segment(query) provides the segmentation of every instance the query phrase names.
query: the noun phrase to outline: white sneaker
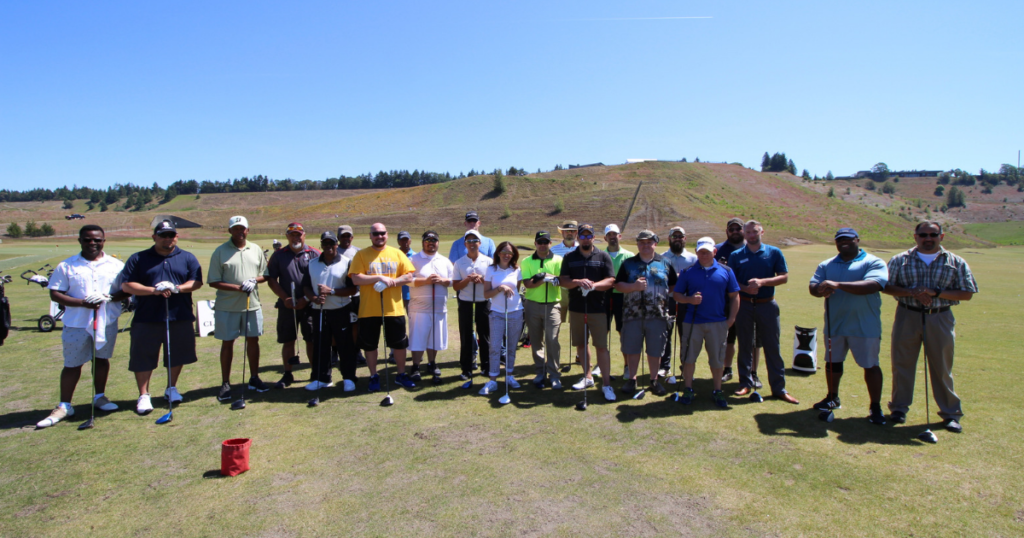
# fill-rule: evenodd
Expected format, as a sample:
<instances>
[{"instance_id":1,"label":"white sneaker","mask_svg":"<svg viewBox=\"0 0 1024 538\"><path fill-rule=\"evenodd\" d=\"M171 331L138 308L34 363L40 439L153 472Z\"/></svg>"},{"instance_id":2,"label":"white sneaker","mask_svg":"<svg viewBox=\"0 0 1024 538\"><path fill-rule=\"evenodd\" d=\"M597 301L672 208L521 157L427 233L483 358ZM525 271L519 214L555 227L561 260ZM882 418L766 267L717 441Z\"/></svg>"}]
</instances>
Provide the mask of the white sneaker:
<instances>
[{"instance_id":1,"label":"white sneaker","mask_svg":"<svg viewBox=\"0 0 1024 538\"><path fill-rule=\"evenodd\" d=\"M109 412L117 410L118 406L109 400L104 394L100 394L95 397L93 401L93 406L102 411Z\"/></svg>"},{"instance_id":2,"label":"white sneaker","mask_svg":"<svg viewBox=\"0 0 1024 538\"><path fill-rule=\"evenodd\" d=\"M599 366L595 366L591 372L592 377L593 376L601 376L601 371Z\"/></svg>"},{"instance_id":3,"label":"white sneaker","mask_svg":"<svg viewBox=\"0 0 1024 538\"><path fill-rule=\"evenodd\" d=\"M176 403L180 403L183 399L176 387L172 386L165 389L164 396L165 400L169 400L171 404Z\"/></svg>"},{"instance_id":4,"label":"white sneaker","mask_svg":"<svg viewBox=\"0 0 1024 538\"><path fill-rule=\"evenodd\" d=\"M584 390L585 388L594 387L594 380L585 378L571 386L575 390Z\"/></svg>"},{"instance_id":5,"label":"white sneaker","mask_svg":"<svg viewBox=\"0 0 1024 538\"><path fill-rule=\"evenodd\" d=\"M603 394L606 401L616 401L616 396L614 391L611 386L604 386L602 389Z\"/></svg>"},{"instance_id":6,"label":"white sneaker","mask_svg":"<svg viewBox=\"0 0 1024 538\"><path fill-rule=\"evenodd\" d=\"M307 384L305 387L306 390L313 391L323 388L330 388L335 386L333 382L331 383L326 383L316 380Z\"/></svg>"},{"instance_id":7,"label":"white sneaker","mask_svg":"<svg viewBox=\"0 0 1024 538\"><path fill-rule=\"evenodd\" d=\"M551 380L551 388L554 390L561 390L563 387L561 381L558 379L555 379Z\"/></svg>"},{"instance_id":8,"label":"white sneaker","mask_svg":"<svg viewBox=\"0 0 1024 538\"><path fill-rule=\"evenodd\" d=\"M140 415L146 415L153 411L153 407L151 403L151 399L149 394L143 394L138 398L137 405L137 413Z\"/></svg>"},{"instance_id":9,"label":"white sneaker","mask_svg":"<svg viewBox=\"0 0 1024 538\"><path fill-rule=\"evenodd\" d=\"M347 379L343 380L343 392L352 392L356 390L356 385L354 381Z\"/></svg>"},{"instance_id":10,"label":"white sneaker","mask_svg":"<svg viewBox=\"0 0 1024 538\"><path fill-rule=\"evenodd\" d=\"M624 380L626 380L630 378L630 371L628 366L629 365L625 366L623 371L622 378Z\"/></svg>"},{"instance_id":11,"label":"white sneaker","mask_svg":"<svg viewBox=\"0 0 1024 538\"><path fill-rule=\"evenodd\" d=\"M668 370L662 368L658 370L658 376L660 377L664 377L668 374Z\"/></svg>"},{"instance_id":12,"label":"white sneaker","mask_svg":"<svg viewBox=\"0 0 1024 538\"><path fill-rule=\"evenodd\" d=\"M37 428L45 428L56 424L65 418L74 415L74 410L72 406L65 406L59 403L58 406L52 411L48 417L40 421L36 425Z\"/></svg>"},{"instance_id":13,"label":"white sneaker","mask_svg":"<svg viewBox=\"0 0 1024 538\"><path fill-rule=\"evenodd\" d=\"M496 382L497 381L489 380L483 386L479 392L480 395L488 395L497 390L498 386Z\"/></svg>"},{"instance_id":14,"label":"white sneaker","mask_svg":"<svg viewBox=\"0 0 1024 538\"><path fill-rule=\"evenodd\" d=\"M517 382L515 378L511 376L506 376L506 381L508 384L509 388L513 389L517 389L521 388L521 385Z\"/></svg>"}]
</instances>

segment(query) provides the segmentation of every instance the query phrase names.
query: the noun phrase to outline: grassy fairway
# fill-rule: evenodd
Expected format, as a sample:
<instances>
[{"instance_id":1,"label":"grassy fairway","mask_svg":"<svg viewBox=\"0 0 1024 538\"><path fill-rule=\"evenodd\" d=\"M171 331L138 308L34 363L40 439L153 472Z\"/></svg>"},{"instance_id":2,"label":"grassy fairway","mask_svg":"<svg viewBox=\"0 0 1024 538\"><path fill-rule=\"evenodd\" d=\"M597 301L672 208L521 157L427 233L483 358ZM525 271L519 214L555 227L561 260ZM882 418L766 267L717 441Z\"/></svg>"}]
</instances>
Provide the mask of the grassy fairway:
<instances>
[{"instance_id":1,"label":"grassy fairway","mask_svg":"<svg viewBox=\"0 0 1024 538\"><path fill-rule=\"evenodd\" d=\"M134 415L135 384L127 369L128 333L118 341L107 393L123 410L98 416L95 430L80 432L75 427L88 417L89 375L78 386L75 417L48 430L32 431L56 402L61 356L60 332L36 333L35 320L47 310L46 292L19 280L8 286L16 327L0 352L0 536L412 536L538 536L542 535L663 536L1011 536L1024 534L1024 489L1020 482L1022 425L1014 395L1024 379L1013 353L1022 347L1020 332L1022 248L959 251L972 266L983 293L958 308L956 383L967 413L964 435L937 430L939 445L924 445L914 438L924 427L923 387L904 427L868 425L866 389L851 361L843 388L843 406L832 425L818 421L810 406L824 395L824 375L788 376L788 389L803 402L799 407L772 400L759 405L735 398L729 411L712 407L706 361L698 363L697 404L687 407L652 397L606 403L593 391L587 412L572 410L581 394L524 388L513 392L511 406L497 406L497 396L485 398L459 388L455 301L449 301L450 348L441 355L445 384L395 392L396 406L380 409L381 394L365 393L366 368L360 369L360 390L351 396L330 388L317 409L304 406L310 394L300 386L252 396L247 409L236 413L214 400L219 379L216 340L199 338L200 363L186 369L178 386L185 397L171 425L155 426L163 399L154 396L155 413L145 418ZM817 263L835 252L830 246L787 248L792 283L779 289L785 358L789 353L793 325L821 326L822 304L807 294L805 285ZM55 262L78 250L65 240L61 244L21 243L0 245L0 269L6 274ZM231 479L218 477L221 441L234 437L252 438L251 471ZM280 373L280 347L271 328L262 340L264 380L275 381ZM112 242L106 248L125 257L149 242ZM528 349L517 354L518 378L533 377ZM205 266L216 243L195 243L191 249ZM617 336L612 337L613 371L623 368ZM884 301L883 326L891 325L894 304ZM165 378L159 370L153 381L153 395L162 393ZM567 326L562 332L563 362L570 360ZM266 327L273 328L276 311L266 308ZM892 386L883 350L886 395ZM234 382L240 379L240 346L236 354ZM566 385L579 380L580 368L574 367ZM205 286L196 298L212 298L213 290ZM877 254L887 260L896 250Z\"/></svg>"}]
</instances>

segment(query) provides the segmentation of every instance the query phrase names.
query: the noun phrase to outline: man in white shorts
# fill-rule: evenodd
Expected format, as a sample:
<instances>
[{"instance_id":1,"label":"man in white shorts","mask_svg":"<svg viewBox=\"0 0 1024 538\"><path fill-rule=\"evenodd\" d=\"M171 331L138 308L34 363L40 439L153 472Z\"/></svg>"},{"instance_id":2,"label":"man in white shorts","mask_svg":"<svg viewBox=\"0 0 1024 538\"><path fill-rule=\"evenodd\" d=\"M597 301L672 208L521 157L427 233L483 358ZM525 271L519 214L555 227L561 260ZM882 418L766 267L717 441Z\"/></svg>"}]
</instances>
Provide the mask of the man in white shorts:
<instances>
[{"instance_id":1,"label":"man in white shorts","mask_svg":"<svg viewBox=\"0 0 1024 538\"><path fill-rule=\"evenodd\" d=\"M437 351L447 349L448 338L447 325L447 290L452 284L454 273L454 266L448 258L438 254L439 236L435 231L429 230L422 234L422 247L420 252L411 256L410 260L415 268L413 281L410 286L409 324L410 342L413 364L411 376L414 381L422 379L419 366L425 350L429 361L428 370L435 384L440 383L441 371L436 362Z\"/></svg>"}]
</instances>

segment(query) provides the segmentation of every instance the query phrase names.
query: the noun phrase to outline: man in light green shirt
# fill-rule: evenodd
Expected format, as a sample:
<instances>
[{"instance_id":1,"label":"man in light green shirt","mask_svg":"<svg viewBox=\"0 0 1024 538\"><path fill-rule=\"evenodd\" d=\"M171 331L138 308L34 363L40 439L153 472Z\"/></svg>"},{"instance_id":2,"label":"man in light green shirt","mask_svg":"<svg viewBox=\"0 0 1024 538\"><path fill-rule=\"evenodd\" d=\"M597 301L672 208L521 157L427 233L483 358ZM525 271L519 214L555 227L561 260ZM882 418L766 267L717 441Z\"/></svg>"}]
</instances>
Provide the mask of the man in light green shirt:
<instances>
[{"instance_id":1,"label":"man in light green shirt","mask_svg":"<svg viewBox=\"0 0 1024 538\"><path fill-rule=\"evenodd\" d=\"M220 246L213 252L208 270L209 285L217 290L215 306L215 338L222 341L220 356L222 375L222 386L218 395L220 401L231 400L230 376L234 342L244 331L249 363L252 374L248 382L248 389L263 393L270 388L259 379L258 373L260 356L259 337L263 331L263 318L257 284L266 281L269 272L266 258L258 245L247 241L248 223L244 216L234 216L229 221L230 240Z\"/></svg>"},{"instance_id":2,"label":"man in light green shirt","mask_svg":"<svg viewBox=\"0 0 1024 538\"><path fill-rule=\"evenodd\" d=\"M533 383L539 389L544 387L546 379L549 375L552 389L562 389L559 370L560 350L558 336L561 323L561 289L558 284L558 276L561 270L562 257L554 254L550 249L551 239L548 231L539 231L535 237L535 253L520 261L522 281L526 289L524 293L524 317L531 339L531 347L536 373Z\"/></svg>"},{"instance_id":3,"label":"man in light green shirt","mask_svg":"<svg viewBox=\"0 0 1024 538\"><path fill-rule=\"evenodd\" d=\"M610 224L605 227L605 240L608 246L605 250L612 259L615 274L617 274L623 261L636 254L620 247L621 232L617 224ZM607 313L608 319L608 326L611 327L614 318L615 330L621 335L623 315L623 293L613 288L606 291L608 300L609 309ZM623 379L629 379L628 365L625 365L623 373Z\"/></svg>"}]
</instances>

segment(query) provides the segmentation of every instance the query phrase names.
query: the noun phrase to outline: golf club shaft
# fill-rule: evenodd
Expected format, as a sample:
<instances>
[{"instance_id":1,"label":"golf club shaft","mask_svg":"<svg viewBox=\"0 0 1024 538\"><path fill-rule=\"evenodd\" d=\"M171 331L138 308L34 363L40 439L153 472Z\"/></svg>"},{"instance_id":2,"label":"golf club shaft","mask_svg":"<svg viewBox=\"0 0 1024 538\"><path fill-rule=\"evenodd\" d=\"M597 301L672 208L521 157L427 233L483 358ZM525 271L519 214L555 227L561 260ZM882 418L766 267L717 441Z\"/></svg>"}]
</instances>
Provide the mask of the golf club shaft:
<instances>
[{"instance_id":1,"label":"golf club shaft","mask_svg":"<svg viewBox=\"0 0 1024 538\"><path fill-rule=\"evenodd\" d=\"M168 378L167 383L167 397L169 410L169 414L173 412L173 403L169 391L172 386L171 359L169 322L169 298L165 296L165 323L166 341L165 348L167 359L167 366L166 364Z\"/></svg>"},{"instance_id":2,"label":"golf club shaft","mask_svg":"<svg viewBox=\"0 0 1024 538\"><path fill-rule=\"evenodd\" d=\"M386 328L384 322L384 303L383 290L380 294L381 320L381 328L384 344L384 366L386 381L386 386L387 396L390 396L390 382L387 363L387 343ZM397 367L397 357L396 359L396 369Z\"/></svg>"},{"instance_id":3,"label":"golf club shaft","mask_svg":"<svg viewBox=\"0 0 1024 538\"><path fill-rule=\"evenodd\" d=\"M243 342L243 355L242 360L243 364L241 393L241 399L244 405L245 397L246 382L245 375L246 362L248 359L248 355L247 351L248 341L249 315L249 310L251 302L251 292L247 292L246 309L246 313L244 319Z\"/></svg>"},{"instance_id":4,"label":"golf club shaft","mask_svg":"<svg viewBox=\"0 0 1024 538\"><path fill-rule=\"evenodd\" d=\"M94 423L95 411L96 385L96 340L98 336L98 311L93 311L93 328L94 330L92 346L92 359L91 364L92 386L92 398L90 402L91 415L90 422ZM101 303L100 308L105 306Z\"/></svg>"},{"instance_id":5,"label":"golf club shaft","mask_svg":"<svg viewBox=\"0 0 1024 538\"><path fill-rule=\"evenodd\" d=\"M921 314L922 329L921 327L922 341L922 354L924 361L924 380L926 395L926 425L930 424L930 396L928 383L929 381L929 367L926 343L926 331L927 315L923 308Z\"/></svg>"}]
</instances>

